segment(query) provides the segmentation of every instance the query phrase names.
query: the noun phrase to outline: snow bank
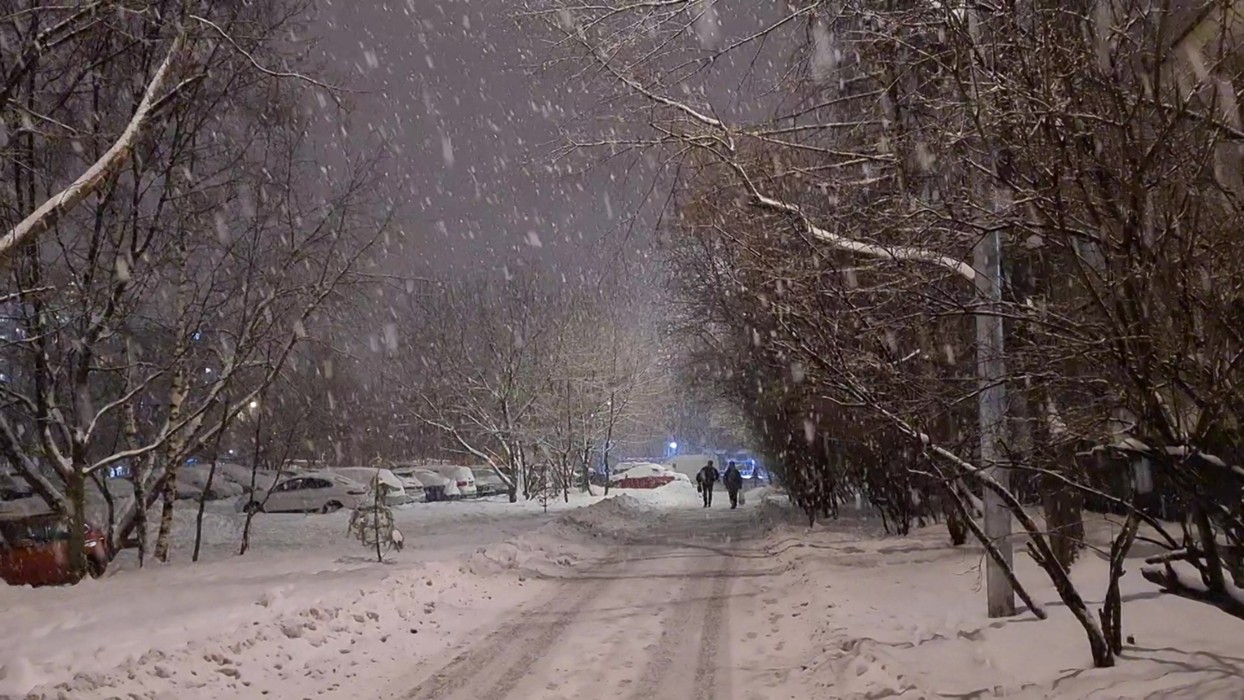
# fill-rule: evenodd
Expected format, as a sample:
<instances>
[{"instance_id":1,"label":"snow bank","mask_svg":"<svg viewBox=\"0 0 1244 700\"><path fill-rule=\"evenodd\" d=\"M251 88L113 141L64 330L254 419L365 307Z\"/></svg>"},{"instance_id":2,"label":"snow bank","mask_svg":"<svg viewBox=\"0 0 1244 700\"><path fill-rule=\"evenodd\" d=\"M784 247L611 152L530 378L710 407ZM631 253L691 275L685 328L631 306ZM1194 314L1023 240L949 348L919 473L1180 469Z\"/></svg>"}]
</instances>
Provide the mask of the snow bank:
<instances>
[{"instance_id":1,"label":"snow bank","mask_svg":"<svg viewBox=\"0 0 1244 700\"><path fill-rule=\"evenodd\" d=\"M309 596L290 585L276 584L252 598L249 605L229 605L227 613L192 626L165 629L146 651L122 659L104 651L94 657L57 659L64 665L50 669L32 659L6 658L0 678L0 692L29 692L28 698L114 698L309 697L354 684L364 696L378 697L379 691L366 685L372 667L391 669L400 661L447 650L451 639L458 639L475 626L483 613L511 608L532 596L535 589L475 576L450 565L417 565L382 579L380 585L359 589L341 585L324 588L319 595ZM114 601L114 605L132 605L137 616L148 614L141 601ZM67 681L56 680L68 669L99 668L80 672ZM113 637L123 637L125 630L115 630ZM107 656L116 663L101 666ZM162 643L176 638L183 643Z\"/></svg>"},{"instance_id":2,"label":"snow bank","mask_svg":"<svg viewBox=\"0 0 1244 700\"><path fill-rule=\"evenodd\" d=\"M433 654L461 639L466 632L539 591L536 582L470 570L465 561L482 543L503 541L548 524L564 512L600 499L572 494L571 504L551 504L549 516L535 502L514 504L476 501L411 505L394 510L407 547L382 565L346 534L347 512L325 515L261 514L253 520L252 551L242 558L236 554L244 519L227 501L207 504L201 562L189 563L195 528L195 504L183 502L174 512L173 565L150 564L140 572L133 551L123 552L104 577L71 587L36 589L0 586L5 632L0 638L0 697L25 696L90 700L130 696L148 698L315 697L351 675L363 676L371 663L406 664L418 654ZM357 697L380 697L382 693L363 690Z\"/></svg>"},{"instance_id":3,"label":"snow bank","mask_svg":"<svg viewBox=\"0 0 1244 700\"><path fill-rule=\"evenodd\" d=\"M183 466L178 472L176 480L177 496L181 499L196 499L206 491L207 500L216 500L237 498L247 491L242 485L218 468L216 473L212 475L210 465ZM207 489L209 476L211 480L211 488Z\"/></svg>"},{"instance_id":4,"label":"snow bank","mask_svg":"<svg viewBox=\"0 0 1244 700\"><path fill-rule=\"evenodd\" d=\"M470 571L482 574L513 570L546 577L557 577L565 568L599 553L599 546L591 540L602 537L617 538L633 532L639 527L637 518L652 508L632 496L623 494L565 513L552 522L533 531L497 544L479 548L468 564Z\"/></svg>"},{"instance_id":5,"label":"snow bank","mask_svg":"<svg viewBox=\"0 0 1244 700\"><path fill-rule=\"evenodd\" d=\"M952 547L942 525L917 530L909 537L880 537L874 521L845 508L839 521L808 527L780 527L770 535L767 548L783 574L748 593L761 603L759 610L746 612L740 626L767 627L768 633L735 653L755 657L755 667L791 669L775 682L774 695L835 698L1000 696L1024 698L1075 697L1244 697L1244 662L1239 653L1240 621L1206 605L1162 594L1140 577L1137 559L1122 580L1124 635L1130 638L1115 669L1093 669L1086 638L1045 577L1027 557L1016 557L1018 575L1051 617L1043 622L1026 613L1000 621L986 617L980 547ZM1109 565L1100 555L1087 550L1071 573L1094 615L1104 596Z\"/></svg>"},{"instance_id":6,"label":"snow bank","mask_svg":"<svg viewBox=\"0 0 1244 700\"><path fill-rule=\"evenodd\" d=\"M562 515L557 523L575 526L595 536L606 535L617 536L633 532L641 525L637 519L653 508L631 494L621 494L596 504Z\"/></svg>"},{"instance_id":7,"label":"snow bank","mask_svg":"<svg viewBox=\"0 0 1244 700\"><path fill-rule=\"evenodd\" d=\"M534 531L498 544L480 548L470 560L471 571L482 573L494 573L505 570L515 570L539 576L552 577L561 575L567 567L601 556L600 540L604 539L613 544L624 545L627 538L643 534L663 508L695 506L699 504L699 496L688 482L676 481L659 488L621 493L581 508L568 511L552 522Z\"/></svg>"},{"instance_id":8,"label":"snow bank","mask_svg":"<svg viewBox=\"0 0 1244 700\"><path fill-rule=\"evenodd\" d=\"M656 489L637 491L628 491L627 494L644 506L653 507L675 507L698 506L701 502L701 498L694 485L683 475L678 475L683 478Z\"/></svg>"}]
</instances>

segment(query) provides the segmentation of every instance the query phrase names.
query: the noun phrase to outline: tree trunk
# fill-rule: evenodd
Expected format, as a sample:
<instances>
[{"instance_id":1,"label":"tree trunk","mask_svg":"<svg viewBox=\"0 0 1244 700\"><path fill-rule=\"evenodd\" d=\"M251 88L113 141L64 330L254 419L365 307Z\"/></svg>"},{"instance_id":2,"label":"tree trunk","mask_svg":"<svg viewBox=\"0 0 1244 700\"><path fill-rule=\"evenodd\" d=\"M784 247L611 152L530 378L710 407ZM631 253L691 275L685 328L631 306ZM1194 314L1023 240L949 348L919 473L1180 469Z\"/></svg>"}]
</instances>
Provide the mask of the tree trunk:
<instances>
[{"instance_id":1,"label":"tree trunk","mask_svg":"<svg viewBox=\"0 0 1244 700\"><path fill-rule=\"evenodd\" d=\"M210 490L213 484L215 474L217 470L217 459L214 455L204 489L199 496L197 508L195 527L195 536L192 557L192 562L198 562L200 554L202 539L202 529L205 512L205 507Z\"/></svg>"},{"instance_id":2,"label":"tree trunk","mask_svg":"<svg viewBox=\"0 0 1244 700\"><path fill-rule=\"evenodd\" d=\"M1043 508L1050 540L1050 546L1056 560L1065 569L1070 569L1083 546L1084 540L1084 526L1082 516L1082 495L1079 490L1069 486L1063 480L1043 476Z\"/></svg>"},{"instance_id":3,"label":"tree trunk","mask_svg":"<svg viewBox=\"0 0 1244 700\"><path fill-rule=\"evenodd\" d=\"M958 493L954 492L955 484L949 484L944 487L945 494L943 498L943 511L947 528L954 546L960 546L966 543L968 534L968 524L964 521L972 516L964 511L966 507Z\"/></svg>"},{"instance_id":4,"label":"tree trunk","mask_svg":"<svg viewBox=\"0 0 1244 700\"><path fill-rule=\"evenodd\" d=\"M1205 560L1205 566L1203 570L1203 582L1210 591L1221 594L1226 592L1226 580L1215 532L1206 510L1202 504L1196 503L1193 507L1192 517L1197 531L1197 535Z\"/></svg>"},{"instance_id":5,"label":"tree trunk","mask_svg":"<svg viewBox=\"0 0 1244 700\"><path fill-rule=\"evenodd\" d=\"M186 370L184 364L190 329L186 327L186 305L191 294L186 245L184 241L179 241L175 248L178 266L179 281L174 296L174 309L176 316L174 351L173 357L177 363L170 382L168 423L175 426L180 419L188 396ZM186 446L186 440L179 431L171 436L167 447L166 458L168 462L165 468L166 479L162 494L162 510L155 555L162 562L168 563L170 557L173 514L176 499L177 475L184 457L183 451Z\"/></svg>"},{"instance_id":6,"label":"tree trunk","mask_svg":"<svg viewBox=\"0 0 1244 700\"><path fill-rule=\"evenodd\" d=\"M70 570L74 582L80 579L87 574L85 550L86 511L85 478L81 465L75 465L66 484L67 495L71 508L67 518L69 531L68 545Z\"/></svg>"},{"instance_id":7,"label":"tree trunk","mask_svg":"<svg viewBox=\"0 0 1244 700\"><path fill-rule=\"evenodd\" d=\"M253 447L252 451L253 461L251 473L250 496L252 500L256 499L257 481L257 474L263 459L262 430L264 414L261 410L255 422L255 428L253 432ZM249 538L255 513L253 509L248 508L246 514L238 556L246 555L249 548ZM261 393L261 401L267 399ZM282 460L282 469L285 464ZM278 478L281 471L278 470Z\"/></svg>"},{"instance_id":8,"label":"tree trunk","mask_svg":"<svg viewBox=\"0 0 1244 700\"><path fill-rule=\"evenodd\" d=\"M148 509L146 505L150 499L146 486L148 456L144 455L135 459L131 467L131 477L134 487L136 508L135 513L134 527L136 531L139 564L140 568L144 566L148 548ZM126 533L118 533L122 538Z\"/></svg>"},{"instance_id":9,"label":"tree trunk","mask_svg":"<svg viewBox=\"0 0 1244 700\"><path fill-rule=\"evenodd\" d=\"M1031 597L1015 575L1011 562L967 511L967 506L957 492L950 492L950 497L954 508L964 527L971 530L985 549L988 555L1005 577L1010 586L1034 615L1040 619L1046 619L1047 615L1044 611Z\"/></svg>"},{"instance_id":10,"label":"tree trunk","mask_svg":"<svg viewBox=\"0 0 1244 700\"><path fill-rule=\"evenodd\" d=\"M378 474L372 481L373 495L373 529L375 536L375 550L378 562L383 564L382 535L380 528L380 510L382 503L382 485Z\"/></svg>"},{"instance_id":11,"label":"tree trunk","mask_svg":"<svg viewBox=\"0 0 1244 700\"><path fill-rule=\"evenodd\" d=\"M115 526L116 515L115 500L107 483L107 479L102 477L97 473L92 473L92 481L99 490L105 502L107 523L107 527L106 532L112 532Z\"/></svg>"},{"instance_id":12,"label":"tree trunk","mask_svg":"<svg viewBox=\"0 0 1244 700\"><path fill-rule=\"evenodd\" d=\"M220 429L215 438L212 454L212 461L204 490L200 495L196 515L194 548L192 555L192 563L199 560L202 538L202 528L207 498L214 481L214 477L217 470L220 446L228 426L231 413L229 401L222 401L222 415Z\"/></svg>"},{"instance_id":13,"label":"tree trunk","mask_svg":"<svg viewBox=\"0 0 1244 700\"><path fill-rule=\"evenodd\" d=\"M1126 557L1131 548L1136 536L1140 520L1134 512L1128 518L1122 530L1112 543L1110 559L1110 579L1103 607L1099 612L1102 630L1113 653L1118 654L1122 653L1121 598L1119 582L1124 573L1123 566Z\"/></svg>"},{"instance_id":14,"label":"tree trunk","mask_svg":"<svg viewBox=\"0 0 1244 700\"><path fill-rule=\"evenodd\" d=\"M611 390L608 404L609 408L609 416L602 458L604 469L605 478L604 485L604 495L608 497L610 484L610 472L609 459L612 446L612 441L614 426L616 422L615 409L616 403L616 390ZM615 336L615 341L613 344L613 365L615 374L616 370L617 345Z\"/></svg>"},{"instance_id":15,"label":"tree trunk","mask_svg":"<svg viewBox=\"0 0 1244 700\"><path fill-rule=\"evenodd\" d=\"M162 507L155 552L155 557L160 561L166 563L170 560L171 552L171 537L173 522L173 515L177 492L176 474L177 465L171 464L165 468L170 472L163 485L161 492Z\"/></svg>"}]
</instances>

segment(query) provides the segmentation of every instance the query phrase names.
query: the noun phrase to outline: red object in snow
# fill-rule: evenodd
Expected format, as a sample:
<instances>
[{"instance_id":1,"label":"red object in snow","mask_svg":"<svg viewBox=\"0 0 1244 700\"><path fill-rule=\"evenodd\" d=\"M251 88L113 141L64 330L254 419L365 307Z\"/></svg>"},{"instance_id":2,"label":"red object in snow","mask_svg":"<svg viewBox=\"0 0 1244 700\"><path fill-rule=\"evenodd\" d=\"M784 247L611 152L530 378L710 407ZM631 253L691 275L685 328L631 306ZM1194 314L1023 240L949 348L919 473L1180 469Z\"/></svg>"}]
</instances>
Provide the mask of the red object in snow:
<instances>
[{"instance_id":1,"label":"red object in snow","mask_svg":"<svg viewBox=\"0 0 1244 700\"><path fill-rule=\"evenodd\" d=\"M61 585L75 582L69 563L69 524L63 517L51 514L42 514L10 519L0 519L0 579L11 585ZM109 562L106 535L99 529L88 524L84 539L88 573L94 577L102 575Z\"/></svg>"},{"instance_id":2,"label":"red object in snow","mask_svg":"<svg viewBox=\"0 0 1244 700\"><path fill-rule=\"evenodd\" d=\"M615 483L614 487L619 488L642 489L655 489L675 481L675 477L671 476L644 476L646 477L623 478Z\"/></svg>"}]
</instances>

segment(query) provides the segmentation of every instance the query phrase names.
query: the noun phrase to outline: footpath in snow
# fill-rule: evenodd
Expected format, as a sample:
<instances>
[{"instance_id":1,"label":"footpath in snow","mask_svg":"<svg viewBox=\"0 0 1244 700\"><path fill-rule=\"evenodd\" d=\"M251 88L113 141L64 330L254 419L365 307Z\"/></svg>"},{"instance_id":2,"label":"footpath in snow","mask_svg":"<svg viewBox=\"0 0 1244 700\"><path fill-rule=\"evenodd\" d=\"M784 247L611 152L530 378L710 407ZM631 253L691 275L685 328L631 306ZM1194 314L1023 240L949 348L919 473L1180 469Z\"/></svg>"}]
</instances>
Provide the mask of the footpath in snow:
<instances>
[{"instance_id":1,"label":"footpath in snow","mask_svg":"<svg viewBox=\"0 0 1244 700\"><path fill-rule=\"evenodd\" d=\"M1020 575L1051 614L1046 622L1026 616L1000 621L985 618L979 548L950 546L943 528L934 526L905 538L880 536L877 522L848 510L841 520L809 530L780 498L753 494L746 508L703 510L691 485L680 481L659 489L557 505L547 516L535 504L440 504L402 511L400 524L411 546L384 565L367 561L365 550L345 538L343 516L289 516L261 520L254 553L240 558L227 554L236 520L230 513L214 512L206 562L117 572L70 589L0 589L7 625L0 647L0 696L46 698L338 698L671 698L676 700L722 698L1244 698L1244 624L1214 609L1158 593L1134 571L1123 578L1125 633L1133 637L1116 669L1092 670L1084 636L1032 565L1020 558ZM1089 599L1101 598L1104 562L1089 550L1073 572Z\"/></svg>"}]
</instances>

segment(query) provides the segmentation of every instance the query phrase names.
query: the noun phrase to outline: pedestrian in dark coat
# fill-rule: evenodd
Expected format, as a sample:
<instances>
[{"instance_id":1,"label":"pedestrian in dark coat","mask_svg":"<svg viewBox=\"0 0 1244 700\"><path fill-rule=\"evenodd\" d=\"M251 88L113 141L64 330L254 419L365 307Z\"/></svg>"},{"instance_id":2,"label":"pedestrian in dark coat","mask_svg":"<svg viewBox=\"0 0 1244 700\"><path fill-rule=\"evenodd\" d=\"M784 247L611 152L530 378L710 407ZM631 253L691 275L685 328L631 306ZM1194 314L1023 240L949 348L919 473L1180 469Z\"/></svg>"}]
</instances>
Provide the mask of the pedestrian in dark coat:
<instances>
[{"instance_id":1,"label":"pedestrian in dark coat","mask_svg":"<svg viewBox=\"0 0 1244 700\"><path fill-rule=\"evenodd\" d=\"M720 475L717 469L713 465L711 460L698 472L696 477L697 485L703 497L703 507L711 507L712 503L712 497L714 484L719 480Z\"/></svg>"},{"instance_id":2,"label":"pedestrian in dark coat","mask_svg":"<svg viewBox=\"0 0 1244 700\"><path fill-rule=\"evenodd\" d=\"M728 492L732 509L737 508L738 504L739 494L742 488L743 482L741 473L733 461L730 461L722 478L723 484Z\"/></svg>"}]
</instances>

